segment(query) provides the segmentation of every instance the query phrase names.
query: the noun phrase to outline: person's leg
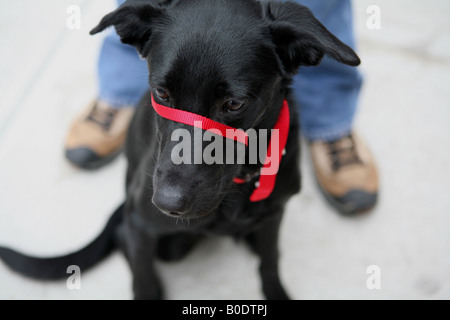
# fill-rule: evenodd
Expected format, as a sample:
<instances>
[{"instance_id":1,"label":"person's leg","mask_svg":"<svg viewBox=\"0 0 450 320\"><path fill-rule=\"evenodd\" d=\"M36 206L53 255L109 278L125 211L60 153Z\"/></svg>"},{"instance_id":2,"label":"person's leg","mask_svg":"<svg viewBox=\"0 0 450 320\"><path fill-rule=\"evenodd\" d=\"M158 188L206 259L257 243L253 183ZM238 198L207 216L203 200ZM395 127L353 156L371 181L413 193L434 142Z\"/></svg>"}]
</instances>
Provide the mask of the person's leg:
<instances>
[{"instance_id":1,"label":"person's leg","mask_svg":"<svg viewBox=\"0 0 450 320\"><path fill-rule=\"evenodd\" d=\"M135 107L143 95L149 89L148 78L148 69L145 61L140 58L135 48L129 45L123 44L114 29L104 39L99 55L97 72L98 78L98 100L105 103L114 108ZM127 0L117 0L117 6L121 5Z\"/></svg>"},{"instance_id":2,"label":"person's leg","mask_svg":"<svg viewBox=\"0 0 450 320\"><path fill-rule=\"evenodd\" d=\"M302 133L309 140L333 140L341 137L351 132L362 82L362 78L357 68L339 63L326 56L318 67L303 67L295 78L294 91L295 96L300 105ZM351 47L355 49L355 42L353 33L351 0L298 0L297 2L310 8L316 17L320 21L335 35L342 41Z\"/></svg>"},{"instance_id":3,"label":"person's leg","mask_svg":"<svg viewBox=\"0 0 450 320\"><path fill-rule=\"evenodd\" d=\"M303 134L308 141L312 157L316 178L320 189L330 203L340 212L344 214L355 214L369 209L375 205L378 192L378 181L377 172L372 155L368 149L363 143L353 132L353 122L357 108L359 95L362 83L362 77L357 68L347 66L326 57L318 67L302 67L293 84L294 94L300 106L300 120ZM351 47L355 49L351 0L297 0L297 2L310 8L316 17L320 21L335 35L342 41Z\"/></svg>"},{"instance_id":4,"label":"person's leg","mask_svg":"<svg viewBox=\"0 0 450 320\"><path fill-rule=\"evenodd\" d=\"M120 39L115 31L111 30L104 40L99 54L97 71L98 81L98 94L94 105L90 105L73 123L66 140L66 158L73 164L84 169L94 169L100 167L114 159L119 153L125 139L128 126L137 104L149 87L148 80L148 70L145 61L141 60L135 48L121 43ZM126 0L118 0L118 6Z\"/></svg>"},{"instance_id":5,"label":"person's leg","mask_svg":"<svg viewBox=\"0 0 450 320\"><path fill-rule=\"evenodd\" d=\"M99 56L98 63L98 100L106 103L113 108L135 107L143 95L149 89L148 78L148 69L145 61L140 59L136 49L132 46L123 44L115 31L111 30L112 32L106 36L103 42Z\"/></svg>"}]
</instances>

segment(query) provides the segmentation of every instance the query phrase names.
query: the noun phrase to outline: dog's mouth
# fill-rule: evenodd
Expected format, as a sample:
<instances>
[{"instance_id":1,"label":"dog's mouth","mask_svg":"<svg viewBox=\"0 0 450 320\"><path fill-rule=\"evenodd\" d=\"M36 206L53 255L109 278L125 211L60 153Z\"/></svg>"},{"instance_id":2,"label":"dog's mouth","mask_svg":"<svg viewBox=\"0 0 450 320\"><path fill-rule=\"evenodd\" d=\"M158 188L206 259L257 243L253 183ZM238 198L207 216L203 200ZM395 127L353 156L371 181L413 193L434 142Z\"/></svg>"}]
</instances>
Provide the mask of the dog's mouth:
<instances>
[{"instance_id":1,"label":"dog's mouth","mask_svg":"<svg viewBox=\"0 0 450 320\"><path fill-rule=\"evenodd\" d=\"M191 220L203 218L211 213L216 209L214 208L212 209L210 209L199 212L193 213L182 214L175 212L164 213L168 216L172 218L186 220Z\"/></svg>"},{"instance_id":2,"label":"dog's mouth","mask_svg":"<svg viewBox=\"0 0 450 320\"><path fill-rule=\"evenodd\" d=\"M199 210L193 210L189 212L179 213L181 212L172 211L168 211L170 212L160 210L162 213L171 218L173 218L177 220L194 220L203 218L213 213L219 206L222 200L223 199L218 199L213 205L209 206L206 208Z\"/></svg>"}]
</instances>

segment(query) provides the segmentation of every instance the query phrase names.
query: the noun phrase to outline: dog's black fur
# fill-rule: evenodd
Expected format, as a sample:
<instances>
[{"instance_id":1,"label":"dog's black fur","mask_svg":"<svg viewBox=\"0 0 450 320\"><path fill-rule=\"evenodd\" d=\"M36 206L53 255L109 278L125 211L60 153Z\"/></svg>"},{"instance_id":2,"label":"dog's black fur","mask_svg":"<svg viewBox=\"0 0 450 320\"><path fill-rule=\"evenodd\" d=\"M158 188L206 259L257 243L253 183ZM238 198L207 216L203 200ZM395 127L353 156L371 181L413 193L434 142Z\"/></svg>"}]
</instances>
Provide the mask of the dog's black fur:
<instances>
[{"instance_id":1,"label":"dog's black fur","mask_svg":"<svg viewBox=\"0 0 450 320\"><path fill-rule=\"evenodd\" d=\"M150 90L138 107L130 127L126 147L126 155L129 163L126 181L127 198L124 204L115 213L100 236L84 249L64 257L48 259L31 258L6 248L0 248L0 256L8 266L28 276L44 279L65 278L67 265L77 265L83 270L95 264L117 246L122 249L132 269L134 296L139 299L159 299L163 297L162 289L153 266L155 259L174 260L181 258L206 234L224 234L244 239L260 258L260 271L263 291L267 299L288 299L279 278L277 239L284 207L289 198L300 190L299 155L299 130L295 104L289 93L291 78L301 66L318 65L325 54L345 64L356 66L361 62L354 52L325 29L305 7L289 2L242 0L193 0L129 1L105 17L90 33L95 34L111 26L115 27L123 42L134 46L148 62L151 88L165 90L170 96L165 102L154 95L159 103L196 113L237 128L273 129L284 99L288 99L291 116L287 152L281 163L274 191L268 199L253 203L249 201L257 177L242 185L234 184L232 178L250 176L259 170L261 166L248 164L176 165L171 162L171 151L176 142L171 142L171 132L180 127L192 132L194 128L159 117L150 106ZM228 111L222 106L230 98L246 101L244 107L237 111Z\"/></svg>"}]
</instances>

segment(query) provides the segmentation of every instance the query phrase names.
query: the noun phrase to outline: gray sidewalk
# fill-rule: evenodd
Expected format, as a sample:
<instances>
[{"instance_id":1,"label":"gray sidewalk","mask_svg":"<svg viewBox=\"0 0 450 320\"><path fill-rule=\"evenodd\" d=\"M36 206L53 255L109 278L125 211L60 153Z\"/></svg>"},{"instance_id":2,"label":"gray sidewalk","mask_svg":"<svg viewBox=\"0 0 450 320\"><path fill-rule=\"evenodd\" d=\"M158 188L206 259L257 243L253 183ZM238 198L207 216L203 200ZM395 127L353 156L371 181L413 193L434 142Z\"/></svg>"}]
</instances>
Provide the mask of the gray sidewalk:
<instances>
[{"instance_id":1,"label":"gray sidewalk","mask_svg":"<svg viewBox=\"0 0 450 320\"><path fill-rule=\"evenodd\" d=\"M368 216L356 219L346 219L339 216L324 202L314 182L308 153L305 147L302 161L303 191L290 201L282 227L281 242L281 275L291 296L296 299L450 299L450 20L450 2L443 0L420 1L416 0L359 0L354 2L362 69L366 80L356 125L371 147L377 158L381 176L381 195L378 207ZM123 183L126 164L123 158L97 172L80 171L67 164L63 156L63 145L66 132L74 115L96 95L95 71L97 54L102 36L90 37L87 32L114 6L114 1L72 0L0 1L0 243L37 256L59 255L80 248L98 234L111 212L124 199ZM182 262L171 264L157 263L170 299L260 299L257 259L243 246L227 238L213 238L202 244ZM12 272L0 261L0 299L131 299L131 276L124 258L117 253L90 271L82 274L82 290L68 290L65 281L46 283L26 279ZM66 25L69 5L78 5L81 9L81 30L69 30ZM381 271L381 290L369 290L366 286L369 266L378 266ZM381 29L369 29L366 22L372 18L366 8L375 4L381 11Z\"/></svg>"}]
</instances>

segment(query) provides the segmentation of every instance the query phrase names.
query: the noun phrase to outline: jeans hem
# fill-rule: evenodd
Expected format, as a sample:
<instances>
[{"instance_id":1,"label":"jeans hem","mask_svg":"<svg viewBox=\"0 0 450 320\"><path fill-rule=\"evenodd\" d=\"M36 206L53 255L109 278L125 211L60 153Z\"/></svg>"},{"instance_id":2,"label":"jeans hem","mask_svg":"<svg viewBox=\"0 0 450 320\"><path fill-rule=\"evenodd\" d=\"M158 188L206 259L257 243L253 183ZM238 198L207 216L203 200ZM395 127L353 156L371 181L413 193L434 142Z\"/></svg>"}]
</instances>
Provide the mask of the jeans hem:
<instances>
[{"instance_id":1,"label":"jeans hem","mask_svg":"<svg viewBox=\"0 0 450 320\"><path fill-rule=\"evenodd\" d=\"M345 123L323 130L303 130L303 134L309 142L318 141L333 141L339 139L348 135L353 131L353 127L352 121Z\"/></svg>"}]
</instances>

